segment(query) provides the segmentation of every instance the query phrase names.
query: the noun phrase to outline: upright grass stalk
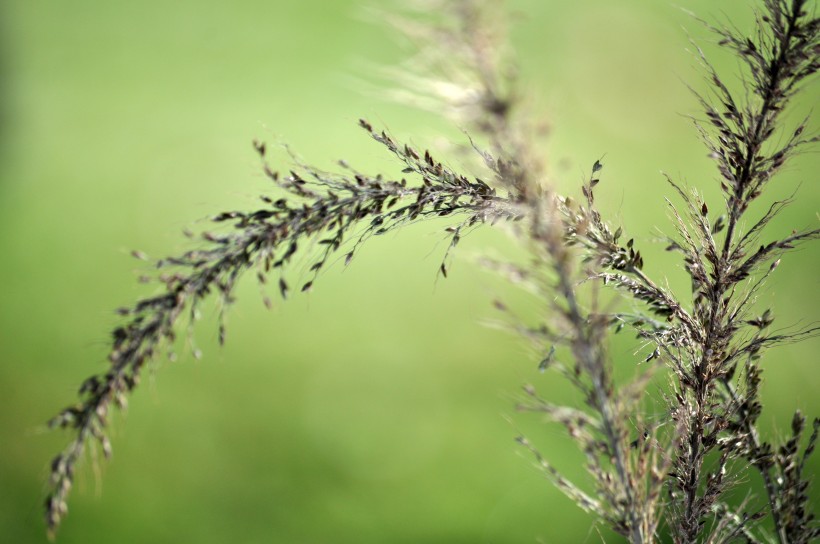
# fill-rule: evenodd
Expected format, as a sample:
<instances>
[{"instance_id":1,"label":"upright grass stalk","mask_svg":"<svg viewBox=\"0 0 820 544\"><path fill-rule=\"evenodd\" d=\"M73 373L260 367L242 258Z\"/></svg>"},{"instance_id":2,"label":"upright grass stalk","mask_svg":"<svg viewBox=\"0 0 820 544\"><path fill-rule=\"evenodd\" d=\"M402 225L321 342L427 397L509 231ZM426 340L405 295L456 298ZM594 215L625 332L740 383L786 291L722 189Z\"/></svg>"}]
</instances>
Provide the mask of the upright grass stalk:
<instances>
[{"instance_id":1,"label":"upright grass stalk","mask_svg":"<svg viewBox=\"0 0 820 544\"><path fill-rule=\"evenodd\" d=\"M289 294L288 264L314 242L320 249L306 255L313 265L299 289L309 291L334 252L344 251L347 265L367 239L431 217L451 217L450 244L439 271L447 276L447 255L473 227L501 222L528 251L528 261L498 264L533 294L544 311L536 324L526 324L506 303L496 302L512 324L543 354L538 368L556 371L581 394L581 405L558 406L527 385L520 410L542 413L564 426L583 454L592 486L577 485L562 476L528 438L518 437L553 483L599 521L634 544L670 539L677 543L746 541L803 544L820 537L820 531L809 501L806 461L816 446L820 419L806 440L806 417L796 411L789 438L778 446L764 438L757 425L760 414L761 354L771 346L816 335L818 327L771 333L772 314L751 315L752 301L787 252L820 236L820 228L794 232L758 246L764 229L790 201L774 201L758 219L747 219L750 208L793 155L819 139L807 133L807 121L787 129L781 113L820 64L820 23L808 0L762 0L751 38L730 27L709 27L745 67L740 92L734 92L698 49L710 87L696 94L704 114L693 121L717 166L724 202L709 205L697 192L667 178L678 204L668 201L674 229L667 250L678 252L692 283L692 295L671 292L644 270L644 254L622 230L606 221L594 203L604 164L594 161L578 200L557 194L549 184L534 138L532 116L525 108L494 4L477 0L429 0L422 5L443 15L438 23L411 11L392 19L423 47L413 63L422 68L413 78L400 71L399 90L419 93L476 138L468 140L487 174L469 177L360 120L360 126L399 162L406 177L362 173L343 162L333 174L296 161L284 175L269 165L266 145L254 143L273 188L256 211L226 211L213 216L217 230L202 233L194 250L156 262L163 292L118 310L123 321L112 333L108 369L85 380L79 390L80 400L51 419L51 425L74 433L68 445L51 463L51 489L45 502L48 532L53 535L67 513L67 500L79 463L90 447L112 453L106 430L113 406L124 406L147 364L174 343L180 320L194 320L200 303L213 294L225 308L234 302L234 288L242 275L253 270L260 284L274 279L283 298ZM651 350L630 378L617 381L608 348L611 336L626 327L634 331L638 342ZM768 506L761 509L748 500L733 506L729 492L750 484L749 470L760 473ZM645 395L647 384L657 377L668 379L669 389L649 403L668 414L671 425L650 422ZM638 303L644 310L629 314L600 301L603 288ZM775 529L770 535L761 520L768 517Z\"/></svg>"}]
</instances>

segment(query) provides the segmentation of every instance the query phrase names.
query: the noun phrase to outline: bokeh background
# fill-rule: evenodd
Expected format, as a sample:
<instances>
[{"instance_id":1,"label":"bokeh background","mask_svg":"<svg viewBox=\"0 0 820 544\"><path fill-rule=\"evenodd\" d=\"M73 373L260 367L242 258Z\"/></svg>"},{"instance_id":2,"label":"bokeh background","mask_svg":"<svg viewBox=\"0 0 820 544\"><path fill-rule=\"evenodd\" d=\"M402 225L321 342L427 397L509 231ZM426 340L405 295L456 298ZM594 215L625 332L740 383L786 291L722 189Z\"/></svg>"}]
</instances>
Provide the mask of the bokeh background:
<instances>
[{"instance_id":1,"label":"bokeh background","mask_svg":"<svg viewBox=\"0 0 820 544\"><path fill-rule=\"evenodd\" d=\"M475 265L475 256L505 246L505 237L486 231L464 241L447 281L435 280L444 246L439 224L413 227L368 244L349 268L334 266L310 294L264 310L254 281L247 282L229 316L228 345L218 349L212 319L205 317L195 336L206 356L195 362L188 351L176 362L158 361L154 375L133 396L128 414L114 420L114 458L95 474L88 462L81 471L59 539L62 544L105 542L492 543L601 541L590 519L546 482L512 439L523 429L569 475L580 475L580 458L561 430L512 409L520 385L534 382L545 395L560 395L564 386L556 376L537 374L535 361L519 339L481 324L493 316L490 301L504 287ZM390 30L363 16L365 4L357 0L249 1L36 2L6 0L0 8L0 260L0 541L14 543L45 542L41 511L48 462L68 437L44 431L42 423L73 399L80 380L104 367L107 333L116 321L111 310L151 291L134 281L142 266L128 256L135 247L157 258L186 248L181 231L214 212L256 205L256 195L268 189L250 141L287 142L306 160L328 168L341 157L366 170L390 165L383 151L354 126L361 115L422 147L461 133L434 117L380 99L374 67L394 64L408 55ZM606 155L599 200L647 252L647 271L687 291L681 270L653 241L656 226L669 230L661 169L715 197L716 176L687 118L697 107L685 84L705 88L687 44L689 33L713 53L709 36L673 3L636 0L514 1L513 41L519 50L522 77L554 127L544 149L556 181L571 192L596 158ZM784 433L793 407L818 415L817 340L773 350L766 359L763 425L771 432ZM785 259L760 303L774 308L783 325L818 320L817 247L809 247ZM817 152L801 156L776 183L771 195L784 196L801 186L798 198L770 235L817 224ZM747 26L749 2L685 0L676 3L706 17L719 16ZM808 88L793 118L820 99L817 84ZM619 365L633 365L636 359L627 347L615 347ZM716 60L731 73L738 72L735 62L716 54Z\"/></svg>"}]
</instances>

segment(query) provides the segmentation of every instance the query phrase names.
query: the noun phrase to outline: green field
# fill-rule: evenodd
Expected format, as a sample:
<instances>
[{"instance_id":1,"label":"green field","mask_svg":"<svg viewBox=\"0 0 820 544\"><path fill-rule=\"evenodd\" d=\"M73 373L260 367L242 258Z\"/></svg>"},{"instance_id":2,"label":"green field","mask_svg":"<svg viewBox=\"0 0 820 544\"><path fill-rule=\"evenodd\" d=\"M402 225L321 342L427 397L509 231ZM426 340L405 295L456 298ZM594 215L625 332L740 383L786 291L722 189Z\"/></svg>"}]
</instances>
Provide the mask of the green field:
<instances>
[{"instance_id":1,"label":"green field","mask_svg":"<svg viewBox=\"0 0 820 544\"><path fill-rule=\"evenodd\" d=\"M494 315L490 302L503 285L476 264L476 256L505 247L505 235L488 230L464 240L446 281L435 276L446 245L440 225L431 222L371 241L348 268L336 262L311 292L265 310L255 282L247 278L229 315L227 345L218 348L213 316L207 312L194 336L205 357L194 361L189 348L174 363L161 359L113 425L114 457L96 472L85 462L76 484L59 543L444 543L600 542L591 519L546 481L513 439L523 429L566 474L582 478L581 457L561 429L513 410L521 384L534 383L546 394L563 395L559 377L536 372L537 362L519 339L483 324ZM69 437L45 430L43 423L72 400L83 378L103 368L114 309L154 290L135 281L145 265L128 256L133 248L158 258L186 249L182 230L219 211L257 206L257 194L271 190L251 144L255 138L274 144L287 142L303 159L329 169L341 157L365 171L396 170L386 153L355 125L361 116L422 148L435 148L440 137L464 139L457 126L383 99L375 72L406 57L402 42L366 14L363 0L246 1L40 2L8 0L0 8L0 329L0 541L18 544L46 541L41 509L49 461ZM572 193L592 163L604 155L605 170L597 198L643 247L648 247L647 271L685 293L688 283L680 266L654 242L658 228L672 232L663 196L672 196L659 171L704 190L718 207L717 175L686 116L698 111L685 83L703 89L686 31L713 53L713 41L697 22L670 3L635 0L511 1L523 79L553 127L544 150L555 184ZM784 434L794 408L820 416L818 339L774 349L765 359L763 426ZM817 322L820 303L817 245L786 256L758 304L772 308L782 326ZM797 200L772 227L771 237L817 223L820 159L816 150L799 157L773 185L769 198L799 191ZM750 21L743 2L678 1L704 17L728 17L742 27ZM791 119L807 113L819 99L817 82L807 88ZM621 367L636 364L630 348L618 344L612 351ZM738 71L735 62L718 54L715 61L730 73Z\"/></svg>"}]
</instances>

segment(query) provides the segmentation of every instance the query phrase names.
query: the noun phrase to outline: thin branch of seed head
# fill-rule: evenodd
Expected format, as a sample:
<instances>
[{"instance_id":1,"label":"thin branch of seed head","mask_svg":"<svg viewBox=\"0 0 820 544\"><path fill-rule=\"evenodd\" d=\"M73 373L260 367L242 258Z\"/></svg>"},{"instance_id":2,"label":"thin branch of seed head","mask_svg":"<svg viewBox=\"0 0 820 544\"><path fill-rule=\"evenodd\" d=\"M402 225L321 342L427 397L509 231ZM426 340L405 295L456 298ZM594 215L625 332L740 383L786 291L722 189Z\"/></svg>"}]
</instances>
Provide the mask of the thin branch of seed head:
<instances>
[{"instance_id":1,"label":"thin branch of seed head","mask_svg":"<svg viewBox=\"0 0 820 544\"><path fill-rule=\"evenodd\" d=\"M427 152L422 156L406 145L402 147L384 132L378 133L364 120L361 125L377 141L402 160L409 170L423 179L420 186L409 186L405 180L387 180L380 176L329 174L302 164L303 173L292 171L282 178L265 164L267 174L287 196L276 200L267 196L261 197L266 207L250 212L224 212L214 217L213 221L233 228L221 234L206 232L201 235L206 246L159 262L158 266L165 271L158 278L166 290L163 294L139 300L134 306L119 311L128 320L113 331L108 371L87 378L80 389L80 402L65 409L50 422L50 426L72 430L76 434L69 444L52 462L51 491L46 500L46 519L50 534L55 532L67 510L66 500L72 485L76 466L90 441L99 442L106 456L110 455L111 445L105 431L113 404L124 405L130 392L138 385L143 368L164 347L174 344L178 319L187 313L193 317L200 302L215 293L226 307L233 301L234 286L243 273L256 267L259 283L265 283L270 274L280 271L279 288L282 296L287 297L289 287L281 272L299 251L299 247L312 238L322 248L310 268L313 277L302 286L301 291L309 290L331 254L340 249L350 233L358 240L346 260L351 258L363 240L406 224L428 218L455 215L467 216L460 224L472 226L499 219L511 219L520 213L516 205L496 195L495 190L480 180L471 181L445 167ZM219 340L224 341L224 324L219 324ZM264 158L265 147L257 143L257 149Z\"/></svg>"}]
</instances>

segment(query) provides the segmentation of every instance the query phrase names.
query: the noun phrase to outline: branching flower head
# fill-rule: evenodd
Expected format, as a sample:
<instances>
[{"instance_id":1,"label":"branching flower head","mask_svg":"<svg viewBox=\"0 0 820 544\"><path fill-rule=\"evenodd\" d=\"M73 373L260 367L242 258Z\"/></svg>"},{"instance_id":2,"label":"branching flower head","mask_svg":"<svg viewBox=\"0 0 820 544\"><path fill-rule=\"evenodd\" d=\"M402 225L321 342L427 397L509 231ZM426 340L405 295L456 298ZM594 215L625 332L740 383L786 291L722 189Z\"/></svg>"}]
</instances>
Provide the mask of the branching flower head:
<instances>
[{"instance_id":1,"label":"branching flower head","mask_svg":"<svg viewBox=\"0 0 820 544\"><path fill-rule=\"evenodd\" d=\"M82 382L78 400L51 419L51 426L72 432L69 444L51 462L50 490L45 502L47 526L52 535L63 519L79 463L90 449L112 454L108 426L114 407L123 407L150 362L172 348L182 321L195 321L202 301L216 297L224 313L234 301L237 282L250 271L260 284L274 283L283 299L293 291L309 291L337 254L348 265L368 239L429 218L447 218L449 245L438 271L446 278L448 253L474 228L501 222L527 251L526 262L507 262L497 268L514 272L512 281L534 295L541 312L534 324L521 319L501 300L496 305L539 352L538 369L554 371L579 394L579 405L559 405L526 385L519 409L546 415L565 429L578 446L590 477L588 486L565 478L526 436L518 438L550 481L599 521L634 544L668 538L677 543L775 540L781 544L810 542L820 536L808 495L807 459L816 447L819 425L796 411L787 440L778 445L760 436L762 354L771 346L817 335L816 325L790 331L772 330L773 312L754 313L754 297L790 250L820 237L820 229L806 229L761 243L765 228L790 201L773 201L760 218L750 218L751 203L759 199L794 154L817 141L805 122L785 129L782 112L820 64L820 23L807 0L764 0L751 38L728 27L711 28L746 67L738 94L700 52L710 91L697 95L704 114L694 123L717 167L724 202L712 202L668 176L672 225L666 249L679 254L693 292L678 294L644 270L648 251L601 213L595 200L605 173L602 160L592 161L578 197L559 195L549 183L533 139L533 132L494 11L498 7L479 0L438 0L434 6L445 18L437 24L424 15L400 19L399 26L427 46L410 64L425 66L419 72L398 71L402 97L411 92L467 129L469 146L483 167L481 175L460 173L429 151L418 150L361 119L360 127L398 162L402 176L364 173L343 162L334 173L324 171L289 156L290 168L273 167L266 144L254 143L272 187L256 210L220 212L213 217L214 229L199 233L194 249L155 262L160 292L119 310L121 321L111 334L107 368ZM626 328L636 334L636 367L621 380L610 355L611 336ZM760 473L768 505L731 501L733 490L749 481L750 470ZM288 280L290 265L299 255L310 263L308 276L293 286ZM659 375L670 385L647 401L647 389ZM770 516L775 532L769 537L760 520ZM646 412L660 408L664 420L656 423ZM634 311L621 311L618 303L626 300ZM225 341L225 326L220 318L219 341ZM611 289L618 296L606 298L601 292Z\"/></svg>"}]
</instances>

